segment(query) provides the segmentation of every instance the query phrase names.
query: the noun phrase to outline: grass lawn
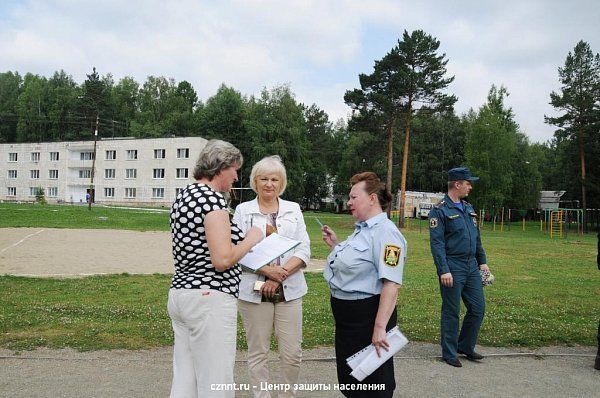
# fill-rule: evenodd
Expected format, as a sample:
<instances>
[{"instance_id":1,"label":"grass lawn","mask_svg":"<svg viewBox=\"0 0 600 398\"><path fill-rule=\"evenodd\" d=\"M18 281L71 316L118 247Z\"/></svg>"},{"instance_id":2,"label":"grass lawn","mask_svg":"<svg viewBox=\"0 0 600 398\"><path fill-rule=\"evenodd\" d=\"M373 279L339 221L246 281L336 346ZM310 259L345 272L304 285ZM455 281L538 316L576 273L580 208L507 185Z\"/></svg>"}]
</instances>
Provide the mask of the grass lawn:
<instances>
[{"instance_id":1,"label":"grass lawn","mask_svg":"<svg viewBox=\"0 0 600 398\"><path fill-rule=\"evenodd\" d=\"M490 266L496 277L496 284L486 288L487 311L479 341L483 345L499 346L594 345L600 310L600 273L595 264L596 248L596 235L577 236L571 233L567 239L550 239L531 223L525 233L518 228L502 232L483 229L483 239ZM0 276L0 346L16 350L29 349L39 346L91 349L127 348L138 349L172 344L172 333L166 309L166 295L170 280L170 275L135 276L123 274L75 279L49 279ZM427 226L414 221L404 233L409 243L409 257L404 273L404 285L397 300L400 327L411 341L438 342L440 300L434 268L429 251ZM168 230L168 214L137 210L115 209L95 207L91 212L82 206L45 206L0 204L0 227L104 228L142 230ZM321 274L307 274L309 292L304 299L304 347L333 345L333 322L330 311L328 290ZM314 216L335 229L341 239L351 232L353 224L351 217L322 213L305 213L305 219L312 241L313 258L324 258L328 251L320 239L319 228ZM245 339L241 324L238 330L238 347L245 348Z\"/></svg>"}]
</instances>

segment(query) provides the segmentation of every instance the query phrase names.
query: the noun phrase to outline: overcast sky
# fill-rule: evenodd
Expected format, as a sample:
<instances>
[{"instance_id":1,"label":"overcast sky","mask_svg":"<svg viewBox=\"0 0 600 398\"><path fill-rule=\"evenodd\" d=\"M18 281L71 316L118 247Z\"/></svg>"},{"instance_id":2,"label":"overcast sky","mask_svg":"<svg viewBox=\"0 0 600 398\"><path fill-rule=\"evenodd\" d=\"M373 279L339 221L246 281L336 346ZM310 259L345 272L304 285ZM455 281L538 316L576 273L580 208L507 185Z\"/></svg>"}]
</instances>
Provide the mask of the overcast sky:
<instances>
[{"instance_id":1,"label":"overcast sky","mask_svg":"<svg viewBox=\"0 0 600 398\"><path fill-rule=\"evenodd\" d=\"M332 121L347 117L349 109L343 102L344 91L357 87L359 73L372 73L373 64L395 46L403 31L421 29L441 41L440 51L449 59L448 74L456 78L448 90L458 96L456 107L459 114L482 105L492 84L505 85L510 93L507 104L512 107L522 131L533 141L542 142L551 139L554 129L544 123L544 115L555 114L549 103L549 92L559 90L558 69L580 39L588 42L595 54L600 52L600 3L596 0L506 0L500 1L472 0L389 1L383 0L330 1L263 0L213 1L197 0L94 0L0 0L0 72L17 71L22 74L29 72L49 77L62 68L80 84L95 66L101 75L111 73L117 81L125 76L132 76L142 85L149 74L190 81L202 102L214 94L222 82L247 95L282 84L289 84L299 101L309 105L314 103L328 113Z\"/></svg>"}]
</instances>

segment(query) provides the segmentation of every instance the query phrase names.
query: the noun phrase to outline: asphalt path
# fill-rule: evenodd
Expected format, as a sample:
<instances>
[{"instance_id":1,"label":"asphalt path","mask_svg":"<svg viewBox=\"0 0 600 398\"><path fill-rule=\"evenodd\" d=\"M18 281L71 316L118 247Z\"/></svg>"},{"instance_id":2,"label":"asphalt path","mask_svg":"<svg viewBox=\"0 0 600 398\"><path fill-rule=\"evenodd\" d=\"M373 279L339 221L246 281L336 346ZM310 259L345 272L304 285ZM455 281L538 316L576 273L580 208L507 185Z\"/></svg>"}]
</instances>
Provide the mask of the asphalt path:
<instances>
[{"instance_id":1,"label":"asphalt path","mask_svg":"<svg viewBox=\"0 0 600 398\"><path fill-rule=\"evenodd\" d=\"M534 351L503 348L481 347L479 351L487 356L484 360L476 363L463 360L463 368L450 367L439 359L439 346L430 344L411 343L394 357L397 386L394 397L596 397L600 396L600 372L593 368L596 347L546 347ZM53 350L47 348L17 353L0 349L0 397L168 397L171 379L171 346L153 350L135 351L122 350L79 352L69 349ZM333 348L325 347L305 351L300 376L298 397L342 397L336 382L336 371ZM239 350L235 367L235 385L228 388L237 388L236 397L252 397L246 370L246 353ZM278 380L276 353L272 352L270 364L273 386L256 386L256 388L285 388Z\"/></svg>"}]
</instances>

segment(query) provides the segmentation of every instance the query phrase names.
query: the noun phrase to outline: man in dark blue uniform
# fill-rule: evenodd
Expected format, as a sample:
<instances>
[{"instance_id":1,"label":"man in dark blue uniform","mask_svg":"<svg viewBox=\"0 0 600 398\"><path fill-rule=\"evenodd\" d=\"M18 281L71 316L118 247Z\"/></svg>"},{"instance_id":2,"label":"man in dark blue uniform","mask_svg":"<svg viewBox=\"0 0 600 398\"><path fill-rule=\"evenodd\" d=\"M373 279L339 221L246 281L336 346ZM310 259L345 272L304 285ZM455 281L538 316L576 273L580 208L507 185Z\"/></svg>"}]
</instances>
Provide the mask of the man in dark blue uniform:
<instances>
[{"instance_id":1,"label":"man in dark blue uniform","mask_svg":"<svg viewBox=\"0 0 600 398\"><path fill-rule=\"evenodd\" d=\"M486 261L486 255L481 242L477 219L473 206L464 200L472 189L471 182L477 180L465 166L448 170L448 194L433 207L429 214L430 238L430 247L437 270L442 300L441 319L441 335L442 357L447 364L457 367L463 366L456 355L461 354L470 360L482 360L483 356L474 351L485 310L485 302L480 270L489 271ZM460 303L461 297L467 309L459 336Z\"/></svg>"}]
</instances>

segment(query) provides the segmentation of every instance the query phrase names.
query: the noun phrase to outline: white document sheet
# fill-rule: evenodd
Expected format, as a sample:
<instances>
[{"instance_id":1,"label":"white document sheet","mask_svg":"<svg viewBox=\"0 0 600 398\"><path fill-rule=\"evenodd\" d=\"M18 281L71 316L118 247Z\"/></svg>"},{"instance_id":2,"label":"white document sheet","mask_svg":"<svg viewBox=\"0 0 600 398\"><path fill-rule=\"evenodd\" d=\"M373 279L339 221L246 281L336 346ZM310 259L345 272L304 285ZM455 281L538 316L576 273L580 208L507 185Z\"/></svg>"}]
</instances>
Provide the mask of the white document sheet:
<instances>
[{"instance_id":1,"label":"white document sheet","mask_svg":"<svg viewBox=\"0 0 600 398\"><path fill-rule=\"evenodd\" d=\"M407 338L401 333L397 326L387 332L387 340L389 344L388 352L383 349L380 349L381 357L378 357L374 346L371 344L346 359L349 366L352 370L351 375L359 381L363 380L372 373L407 344L408 342Z\"/></svg>"},{"instance_id":2,"label":"white document sheet","mask_svg":"<svg viewBox=\"0 0 600 398\"><path fill-rule=\"evenodd\" d=\"M238 263L254 272L263 266L270 263L278 257L300 244L302 242L285 237L284 237L276 233L272 233L252 248Z\"/></svg>"}]
</instances>

